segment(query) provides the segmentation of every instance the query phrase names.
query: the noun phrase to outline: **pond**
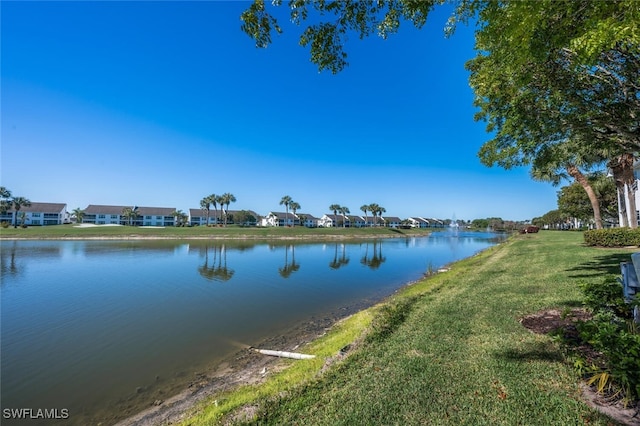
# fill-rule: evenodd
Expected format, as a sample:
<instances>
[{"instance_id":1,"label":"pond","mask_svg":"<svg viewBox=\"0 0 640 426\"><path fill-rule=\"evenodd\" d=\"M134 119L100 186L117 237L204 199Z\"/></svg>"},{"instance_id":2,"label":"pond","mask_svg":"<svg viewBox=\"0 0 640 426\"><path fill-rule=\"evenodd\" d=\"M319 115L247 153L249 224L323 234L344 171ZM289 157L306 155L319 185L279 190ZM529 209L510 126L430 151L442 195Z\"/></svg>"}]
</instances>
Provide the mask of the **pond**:
<instances>
[{"instance_id":1,"label":"pond","mask_svg":"<svg viewBox=\"0 0 640 426\"><path fill-rule=\"evenodd\" d=\"M24 424L5 418L5 409L23 409L55 409L64 424L112 423L115 413L122 418L184 389L198 372L209 371L244 345L256 346L264 339L283 334L305 323L333 321L379 301L430 270L469 256L496 243L501 237L491 233L440 233L425 237L345 242L316 243L281 241L264 243L241 241L1 241L1 402L4 424ZM56 423L49 419L29 420L30 425Z\"/></svg>"}]
</instances>

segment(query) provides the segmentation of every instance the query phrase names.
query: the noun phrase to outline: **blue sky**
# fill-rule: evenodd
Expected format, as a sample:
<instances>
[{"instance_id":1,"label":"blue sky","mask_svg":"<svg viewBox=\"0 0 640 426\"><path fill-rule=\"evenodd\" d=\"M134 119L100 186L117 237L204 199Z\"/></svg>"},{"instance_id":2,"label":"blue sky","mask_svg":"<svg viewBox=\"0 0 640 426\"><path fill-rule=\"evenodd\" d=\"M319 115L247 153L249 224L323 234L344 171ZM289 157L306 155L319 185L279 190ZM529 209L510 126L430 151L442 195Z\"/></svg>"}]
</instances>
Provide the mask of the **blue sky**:
<instances>
[{"instance_id":1,"label":"blue sky","mask_svg":"<svg viewBox=\"0 0 640 426\"><path fill-rule=\"evenodd\" d=\"M283 210L278 201L286 194L302 205L301 212L323 215L334 202L349 207L352 213L360 213L359 206L375 202L387 209L387 215L471 219L497 216L514 220L527 220L556 208L556 187L530 180L526 167L508 171L482 166L477 157L478 148L489 139L483 123L472 120L475 110L464 63L473 57L473 28L461 27L447 40L442 31L450 12L439 8L421 31L404 24L399 33L384 40L374 36L361 41L353 34L346 44L350 65L341 74L319 73L309 59L309 51L297 44L299 29L283 21L284 32L268 49L258 49L240 29L240 14L250 3L241 2L1 2L1 103L1 183L15 194L35 201L68 203L68 210L93 204L105 204L174 207L184 211L199 207L199 200L208 194L230 192L238 198L230 209L252 209L261 214Z\"/></svg>"}]
</instances>

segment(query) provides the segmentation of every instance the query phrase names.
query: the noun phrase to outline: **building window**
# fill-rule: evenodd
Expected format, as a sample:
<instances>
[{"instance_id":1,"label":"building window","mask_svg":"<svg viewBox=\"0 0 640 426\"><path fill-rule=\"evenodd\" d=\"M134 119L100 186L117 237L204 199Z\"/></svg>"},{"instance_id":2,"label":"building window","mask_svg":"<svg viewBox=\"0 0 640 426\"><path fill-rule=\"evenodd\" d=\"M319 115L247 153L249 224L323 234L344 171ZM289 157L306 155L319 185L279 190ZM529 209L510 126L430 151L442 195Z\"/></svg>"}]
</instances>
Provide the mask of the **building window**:
<instances>
[{"instance_id":1,"label":"building window","mask_svg":"<svg viewBox=\"0 0 640 426\"><path fill-rule=\"evenodd\" d=\"M106 216L104 214L100 214L99 216L98 214L98 219L105 219ZM102 223L104 223L103 221Z\"/></svg>"},{"instance_id":2,"label":"building window","mask_svg":"<svg viewBox=\"0 0 640 426\"><path fill-rule=\"evenodd\" d=\"M115 220L119 219L119 215L110 215L111 220L112 219L117 219Z\"/></svg>"},{"instance_id":3,"label":"building window","mask_svg":"<svg viewBox=\"0 0 640 426\"><path fill-rule=\"evenodd\" d=\"M31 216L34 217L41 217L41 213L32 213Z\"/></svg>"}]
</instances>

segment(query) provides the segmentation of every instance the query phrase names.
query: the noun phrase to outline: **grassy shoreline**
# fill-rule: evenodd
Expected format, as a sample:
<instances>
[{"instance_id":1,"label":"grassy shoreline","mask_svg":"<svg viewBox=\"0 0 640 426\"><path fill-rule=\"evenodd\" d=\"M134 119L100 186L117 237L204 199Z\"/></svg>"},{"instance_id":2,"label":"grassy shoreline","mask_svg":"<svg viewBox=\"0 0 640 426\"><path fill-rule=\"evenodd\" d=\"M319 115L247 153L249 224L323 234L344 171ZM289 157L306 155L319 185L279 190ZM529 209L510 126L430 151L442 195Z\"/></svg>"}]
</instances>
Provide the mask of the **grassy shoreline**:
<instances>
[{"instance_id":1,"label":"grassy shoreline","mask_svg":"<svg viewBox=\"0 0 640 426\"><path fill-rule=\"evenodd\" d=\"M579 379L560 344L548 336L532 334L518 322L525 315L552 308L566 310L582 305L578 282L601 279L602 274L618 273L619 263L634 251L630 249L599 249L584 246L581 232L543 232L539 234L515 236L508 241L470 258L455 263L449 272L438 274L408 286L384 302L341 321L325 335L298 350L318 356L313 360L281 362L285 369L268 377L264 384L244 386L216 396L190 413L182 425L210 425L233 420L238 423L331 425L340 424L505 424L578 424L609 425L612 421L583 402ZM342 361L320 374L326 364L334 361L342 349L353 346Z\"/></svg>"},{"instance_id":2,"label":"grassy shoreline","mask_svg":"<svg viewBox=\"0 0 640 426\"><path fill-rule=\"evenodd\" d=\"M253 228L232 226L224 227L167 227L163 228L118 226L106 226L76 227L72 225L56 225L56 226L17 228L0 228L0 240L45 240L49 239L70 240L97 239L124 239L128 240L143 239L251 239L259 240L280 239L302 239L306 240L380 238L423 236L429 235L433 230L419 229L367 228L338 228L274 227L257 227Z\"/></svg>"}]
</instances>

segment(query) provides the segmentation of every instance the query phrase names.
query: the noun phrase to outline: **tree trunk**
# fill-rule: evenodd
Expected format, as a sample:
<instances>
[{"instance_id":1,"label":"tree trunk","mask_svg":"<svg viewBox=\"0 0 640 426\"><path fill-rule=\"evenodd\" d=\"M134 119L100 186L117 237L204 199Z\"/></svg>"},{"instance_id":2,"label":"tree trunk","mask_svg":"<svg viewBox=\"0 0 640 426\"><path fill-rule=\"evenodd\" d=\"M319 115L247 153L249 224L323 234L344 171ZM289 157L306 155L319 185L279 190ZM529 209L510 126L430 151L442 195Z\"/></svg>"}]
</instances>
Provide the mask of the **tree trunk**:
<instances>
[{"instance_id":1,"label":"tree trunk","mask_svg":"<svg viewBox=\"0 0 640 426\"><path fill-rule=\"evenodd\" d=\"M621 161L623 173L623 179L626 186L627 204L629 211L629 226L633 229L638 227L637 210L635 199L635 177L633 171L634 158L633 154L626 153L621 156Z\"/></svg>"},{"instance_id":2,"label":"tree trunk","mask_svg":"<svg viewBox=\"0 0 640 426\"><path fill-rule=\"evenodd\" d=\"M567 172L583 187L587 194L591 204L593 210L596 229L603 229L601 214L600 210L599 201L593 189L584 175L580 171L577 167L573 165L569 165L567 168Z\"/></svg>"},{"instance_id":3,"label":"tree trunk","mask_svg":"<svg viewBox=\"0 0 640 426\"><path fill-rule=\"evenodd\" d=\"M629 153L625 153L610 161L608 165L611 168L618 191L620 203L618 207L623 218L621 226L634 228L638 228L638 223L636 210L635 193L635 179L633 171L634 155Z\"/></svg>"},{"instance_id":4,"label":"tree trunk","mask_svg":"<svg viewBox=\"0 0 640 426\"><path fill-rule=\"evenodd\" d=\"M620 226L625 228L629 226L628 219L627 209L626 204L626 198L624 188L624 184L616 180L615 182L616 186L618 202L618 209L620 224Z\"/></svg>"}]
</instances>

